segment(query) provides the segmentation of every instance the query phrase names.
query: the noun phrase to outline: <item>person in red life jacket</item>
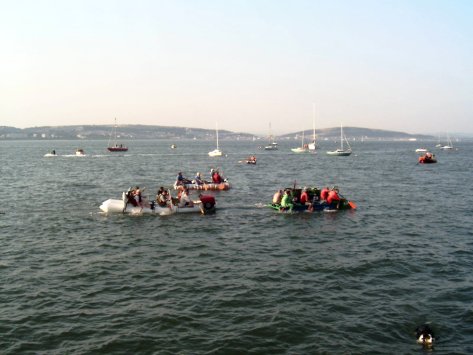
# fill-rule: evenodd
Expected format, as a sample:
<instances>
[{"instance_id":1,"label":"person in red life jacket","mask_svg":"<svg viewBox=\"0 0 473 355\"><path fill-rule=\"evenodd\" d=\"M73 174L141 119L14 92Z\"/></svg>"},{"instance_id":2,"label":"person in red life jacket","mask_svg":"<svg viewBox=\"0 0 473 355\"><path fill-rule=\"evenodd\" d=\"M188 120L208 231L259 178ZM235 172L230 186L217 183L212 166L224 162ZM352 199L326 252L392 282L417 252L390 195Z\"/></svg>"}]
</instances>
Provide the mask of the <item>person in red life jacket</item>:
<instances>
[{"instance_id":1,"label":"person in red life jacket","mask_svg":"<svg viewBox=\"0 0 473 355\"><path fill-rule=\"evenodd\" d=\"M218 184L222 183L223 181L222 177L221 176L218 171L219 170L214 170L213 174L212 175L212 182Z\"/></svg>"},{"instance_id":2,"label":"person in red life jacket","mask_svg":"<svg viewBox=\"0 0 473 355\"><path fill-rule=\"evenodd\" d=\"M320 195L320 200L322 201L326 201L328 197L329 191L330 191L328 187L325 187L321 190Z\"/></svg>"},{"instance_id":3,"label":"person in red life jacket","mask_svg":"<svg viewBox=\"0 0 473 355\"><path fill-rule=\"evenodd\" d=\"M304 187L300 196L300 201L299 199L300 204L304 205L308 205L310 204L309 200L309 196L307 191L307 187Z\"/></svg>"},{"instance_id":4,"label":"person in red life jacket","mask_svg":"<svg viewBox=\"0 0 473 355\"><path fill-rule=\"evenodd\" d=\"M339 208L339 204L341 199L339 195L338 194L338 188L334 187L328 192L327 203L333 208Z\"/></svg>"}]
</instances>

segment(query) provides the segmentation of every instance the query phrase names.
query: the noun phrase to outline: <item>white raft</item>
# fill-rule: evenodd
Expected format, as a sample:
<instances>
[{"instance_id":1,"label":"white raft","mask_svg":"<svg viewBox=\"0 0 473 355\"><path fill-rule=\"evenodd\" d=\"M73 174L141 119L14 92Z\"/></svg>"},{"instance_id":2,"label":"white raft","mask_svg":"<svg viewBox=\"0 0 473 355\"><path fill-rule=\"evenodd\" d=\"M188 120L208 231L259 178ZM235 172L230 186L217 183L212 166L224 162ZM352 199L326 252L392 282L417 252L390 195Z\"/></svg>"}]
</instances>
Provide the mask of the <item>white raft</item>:
<instances>
[{"instance_id":1,"label":"white raft","mask_svg":"<svg viewBox=\"0 0 473 355\"><path fill-rule=\"evenodd\" d=\"M188 207L190 206L180 207L173 204L169 201L167 206L163 207L152 201L149 206L142 207L138 206L134 206L130 203L126 203L127 198L125 192L123 192L121 200L115 199L109 199L103 202L100 206L101 210L106 213L111 213L148 214L168 215L176 213L198 213L207 214L215 212L215 200L213 196L202 195L198 201L193 201L195 205Z\"/></svg>"}]
</instances>

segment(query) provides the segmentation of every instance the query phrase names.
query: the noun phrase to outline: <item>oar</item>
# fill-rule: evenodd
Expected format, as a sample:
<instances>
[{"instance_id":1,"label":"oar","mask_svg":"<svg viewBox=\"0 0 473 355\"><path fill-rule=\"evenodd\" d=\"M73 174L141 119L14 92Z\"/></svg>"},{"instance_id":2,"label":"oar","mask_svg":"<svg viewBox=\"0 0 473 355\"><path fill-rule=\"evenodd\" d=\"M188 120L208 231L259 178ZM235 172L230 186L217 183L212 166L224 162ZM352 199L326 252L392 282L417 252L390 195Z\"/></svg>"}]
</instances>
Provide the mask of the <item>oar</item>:
<instances>
[{"instance_id":1,"label":"oar","mask_svg":"<svg viewBox=\"0 0 473 355\"><path fill-rule=\"evenodd\" d=\"M356 209L357 207L356 203L353 202L347 199L342 195L338 193L339 197L345 199L350 207L352 209Z\"/></svg>"}]
</instances>

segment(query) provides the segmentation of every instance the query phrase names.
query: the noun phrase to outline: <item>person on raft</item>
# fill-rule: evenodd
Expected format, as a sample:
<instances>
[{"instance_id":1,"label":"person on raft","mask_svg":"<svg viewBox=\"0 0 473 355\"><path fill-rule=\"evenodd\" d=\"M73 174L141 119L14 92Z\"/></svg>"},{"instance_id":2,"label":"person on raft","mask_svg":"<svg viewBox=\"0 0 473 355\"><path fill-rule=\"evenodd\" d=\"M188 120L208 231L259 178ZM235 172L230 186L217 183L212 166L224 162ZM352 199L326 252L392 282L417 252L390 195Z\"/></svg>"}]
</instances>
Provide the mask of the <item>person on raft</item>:
<instances>
[{"instance_id":1,"label":"person on raft","mask_svg":"<svg viewBox=\"0 0 473 355\"><path fill-rule=\"evenodd\" d=\"M177 186L181 185L190 184L191 182L190 180L184 177L183 178L182 172L178 172L178 176L177 174L175 185Z\"/></svg>"},{"instance_id":2,"label":"person on raft","mask_svg":"<svg viewBox=\"0 0 473 355\"><path fill-rule=\"evenodd\" d=\"M293 202L293 198L290 190L288 189L286 189L284 194L281 200L281 207L283 210L287 210L292 211L294 206Z\"/></svg>"}]
</instances>

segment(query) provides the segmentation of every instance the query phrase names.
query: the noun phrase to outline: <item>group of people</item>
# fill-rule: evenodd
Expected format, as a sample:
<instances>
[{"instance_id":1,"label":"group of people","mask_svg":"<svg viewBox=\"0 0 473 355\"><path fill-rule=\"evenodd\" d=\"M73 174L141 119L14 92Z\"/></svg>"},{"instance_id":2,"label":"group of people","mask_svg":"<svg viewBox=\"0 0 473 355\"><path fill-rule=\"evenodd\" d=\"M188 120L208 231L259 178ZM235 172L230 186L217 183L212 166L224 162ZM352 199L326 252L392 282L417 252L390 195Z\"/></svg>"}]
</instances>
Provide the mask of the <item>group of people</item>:
<instances>
[{"instance_id":1,"label":"group of people","mask_svg":"<svg viewBox=\"0 0 473 355\"><path fill-rule=\"evenodd\" d=\"M201 173L197 172L193 180L185 178L182 173L183 172L178 172L174 186L184 186L187 184L192 184L201 185L211 183L219 184L226 181L226 180L220 173L218 169L213 169L213 167L210 171L210 181L203 179Z\"/></svg>"},{"instance_id":2,"label":"group of people","mask_svg":"<svg viewBox=\"0 0 473 355\"><path fill-rule=\"evenodd\" d=\"M156 200L157 204L161 207L165 207L171 204L177 204L178 207L193 207L194 203L190 197L189 190L186 186L181 186L178 191L177 198L173 198L169 191L160 186L156 196Z\"/></svg>"},{"instance_id":3,"label":"group of people","mask_svg":"<svg viewBox=\"0 0 473 355\"><path fill-rule=\"evenodd\" d=\"M246 161L247 164L256 164L256 162L257 160L255 155L252 155L248 157Z\"/></svg>"},{"instance_id":4,"label":"group of people","mask_svg":"<svg viewBox=\"0 0 473 355\"><path fill-rule=\"evenodd\" d=\"M130 204L133 206L143 208L152 208L156 202L160 207L165 207L170 205L175 204L179 207L193 207L194 203L190 197L189 190L184 186L181 187L178 192L177 198L173 198L170 192L161 186L157 192L155 201L151 202L141 194L145 190L140 188L138 185L129 189L126 193L126 204Z\"/></svg>"},{"instance_id":5,"label":"group of people","mask_svg":"<svg viewBox=\"0 0 473 355\"><path fill-rule=\"evenodd\" d=\"M340 204L343 199L339 194L339 189L335 186L331 188L325 187L320 190L316 189L311 196L310 196L308 187L303 188L300 194L296 193L295 189L278 190L273 196L272 204L279 205L282 209L291 211L298 208L306 208L310 211L313 211L316 206L322 206L336 209L340 209Z\"/></svg>"},{"instance_id":6,"label":"group of people","mask_svg":"<svg viewBox=\"0 0 473 355\"><path fill-rule=\"evenodd\" d=\"M142 208L150 205L143 199L142 192L143 190L138 186L134 186L136 187L130 187L126 193L127 200L126 202L136 207L140 207Z\"/></svg>"}]
</instances>

